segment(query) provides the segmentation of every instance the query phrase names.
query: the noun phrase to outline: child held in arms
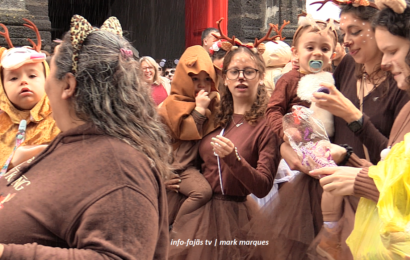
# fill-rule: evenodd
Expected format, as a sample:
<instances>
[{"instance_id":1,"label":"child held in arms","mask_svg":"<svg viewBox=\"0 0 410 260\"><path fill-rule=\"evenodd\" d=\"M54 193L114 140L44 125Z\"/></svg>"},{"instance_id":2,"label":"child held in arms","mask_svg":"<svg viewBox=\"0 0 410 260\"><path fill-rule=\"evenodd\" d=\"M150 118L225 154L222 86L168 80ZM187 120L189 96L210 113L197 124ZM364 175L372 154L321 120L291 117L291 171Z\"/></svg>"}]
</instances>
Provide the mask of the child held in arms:
<instances>
[{"instance_id":1,"label":"child held in arms","mask_svg":"<svg viewBox=\"0 0 410 260\"><path fill-rule=\"evenodd\" d=\"M180 199L182 198L176 193L168 192L168 197L170 224L178 221L182 216L194 211L208 202L212 195L211 187L207 181L195 166L198 152L199 142L203 137L215 129L214 122L214 118L216 114L216 107L219 103L219 96L217 90L217 75L211 59L208 53L200 46L192 46L185 51L180 60L177 66L174 79L171 84L171 93L163 103L159 112L168 128L173 140L174 156L173 169L178 175L176 178L170 181L173 185L168 185L168 189L170 188L187 197L185 201L181 204Z\"/></svg>"},{"instance_id":2,"label":"child held in arms","mask_svg":"<svg viewBox=\"0 0 410 260\"><path fill-rule=\"evenodd\" d=\"M7 28L4 24L0 24L6 32L1 33L6 39L10 49L0 48L0 71L1 75L0 88L0 167L2 167L0 176L17 164L29 159L42 151L46 146L59 132L54 120L49 102L44 89L45 83L45 79L49 72L49 67L45 60L47 55L40 52L41 48L41 42L40 35L37 28L31 21L24 19L28 24L23 24L27 27L35 31L38 39L37 46L33 41L29 40L33 45L33 48L19 47L14 47L10 39Z\"/></svg>"}]
</instances>

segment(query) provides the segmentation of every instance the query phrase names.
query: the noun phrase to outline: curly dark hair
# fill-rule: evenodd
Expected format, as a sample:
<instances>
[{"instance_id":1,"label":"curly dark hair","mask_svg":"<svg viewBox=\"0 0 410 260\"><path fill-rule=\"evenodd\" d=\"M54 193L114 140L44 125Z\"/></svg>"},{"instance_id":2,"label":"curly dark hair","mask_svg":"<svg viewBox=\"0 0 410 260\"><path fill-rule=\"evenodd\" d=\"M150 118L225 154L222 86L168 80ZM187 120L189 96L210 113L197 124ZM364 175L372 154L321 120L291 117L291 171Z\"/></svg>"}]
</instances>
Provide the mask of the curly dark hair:
<instances>
[{"instance_id":1,"label":"curly dark hair","mask_svg":"<svg viewBox=\"0 0 410 260\"><path fill-rule=\"evenodd\" d=\"M229 124L232 119L233 114L234 110L232 93L230 91L228 87L223 84L223 80L220 81L219 91L221 98L219 109L219 111L215 119L215 126L225 127ZM255 101L252 105L250 110L245 113L245 120L250 124L255 124L260 118L264 116L266 109L268 101L268 96L265 85L258 85L257 96ZM224 80L226 77L226 71L233 57L238 53L244 52L248 53L255 62L255 64L259 72L259 75L263 75L265 72L265 64L263 59L260 54L254 52L248 48L242 46L229 51L226 55L223 64L222 72Z\"/></svg>"},{"instance_id":2,"label":"curly dark hair","mask_svg":"<svg viewBox=\"0 0 410 260\"><path fill-rule=\"evenodd\" d=\"M373 22L373 27L379 27L377 26L383 27L387 29L390 34L397 36L402 37L410 41L410 7L406 7L406 8L402 14L395 13L391 8L386 8L380 11ZM408 66L410 66L410 49L405 58L405 61ZM406 79L406 83L410 84L410 75Z\"/></svg>"},{"instance_id":3,"label":"curly dark hair","mask_svg":"<svg viewBox=\"0 0 410 260\"><path fill-rule=\"evenodd\" d=\"M139 63L132 57L124 57L121 53L121 48L130 49L130 43L125 39L107 31L99 30L91 33L84 42L79 55L78 71L75 75L77 85L73 100L73 108L78 118L91 123L108 135L123 141L147 156L152 165L157 169L165 179L170 175L171 148L169 139L164 126L161 122L155 105L150 97L150 91L142 81ZM66 34L57 54L55 60L57 71L56 77L61 80L72 68L72 60L73 48L70 40L71 34Z\"/></svg>"},{"instance_id":4,"label":"curly dark hair","mask_svg":"<svg viewBox=\"0 0 410 260\"><path fill-rule=\"evenodd\" d=\"M355 7L351 4L346 5L342 5L340 16L341 15L349 13L361 20L369 22L372 24L372 29L374 33L375 28L373 24L379 10L369 6L363 6ZM392 79L390 73L383 72L381 68L381 64L378 64L375 70L368 77L371 83L375 85L380 82L380 80L387 76L388 82ZM364 64L356 64L356 78L361 80L365 71ZM389 87L387 83L384 93L387 93Z\"/></svg>"}]
</instances>

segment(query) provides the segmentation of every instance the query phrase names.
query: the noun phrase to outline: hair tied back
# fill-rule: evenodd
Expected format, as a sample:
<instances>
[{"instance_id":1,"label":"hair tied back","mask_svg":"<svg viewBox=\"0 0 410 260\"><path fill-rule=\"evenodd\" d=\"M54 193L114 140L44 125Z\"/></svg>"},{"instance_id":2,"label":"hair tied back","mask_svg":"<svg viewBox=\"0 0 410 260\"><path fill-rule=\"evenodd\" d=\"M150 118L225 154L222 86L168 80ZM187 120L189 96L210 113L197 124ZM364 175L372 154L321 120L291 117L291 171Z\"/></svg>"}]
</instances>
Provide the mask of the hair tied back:
<instances>
[{"instance_id":1,"label":"hair tied back","mask_svg":"<svg viewBox=\"0 0 410 260\"><path fill-rule=\"evenodd\" d=\"M123 48L119 49L121 50L121 53L124 58L127 59L133 56L133 52L131 50Z\"/></svg>"}]
</instances>

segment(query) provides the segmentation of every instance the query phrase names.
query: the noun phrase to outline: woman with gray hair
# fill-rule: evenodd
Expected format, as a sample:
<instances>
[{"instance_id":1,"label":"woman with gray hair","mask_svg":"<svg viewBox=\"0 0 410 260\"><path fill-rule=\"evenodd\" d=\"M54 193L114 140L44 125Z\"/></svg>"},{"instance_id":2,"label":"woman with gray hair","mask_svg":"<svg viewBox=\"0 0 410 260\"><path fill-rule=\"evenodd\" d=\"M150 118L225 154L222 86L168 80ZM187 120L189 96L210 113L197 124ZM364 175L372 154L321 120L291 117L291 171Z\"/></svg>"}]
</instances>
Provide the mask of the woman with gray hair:
<instances>
[{"instance_id":1,"label":"woman with gray hair","mask_svg":"<svg viewBox=\"0 0 410 260\"><path fill-rule=\"evenodd\" d=\"M141 69L143 73L142 75L142 79L151 86L151 94L154 101L156 105L160 105L167 97L170 93L171 88L169 79L161 76L159 70L158 71L159 66L154 59L148 56L145 56L140 59L140 63Z\"/></svg>"},{"instance_id":2,"label":"woman with gray hair","mask_svg":"<svg viewBox=\"0 0 410 260\"><path fill-rule=\"evenodd\" d=\"M51 62L51 74L47 79L45 88L50 100L56 122L61 132L41 154L6 173L0 181L0 256L2 260L13 259L166 259L169 241L165 190L162 181L169 173L170 148L167 136L158 118L155 106L149 97L149 91L140 80L139 64L133 57L129 42L122 38L122 31L117 18L109 18L100 29L93 28L83 17L76 15L72 20L70 32L56 49Z\"/></svg>"}]
</instances>

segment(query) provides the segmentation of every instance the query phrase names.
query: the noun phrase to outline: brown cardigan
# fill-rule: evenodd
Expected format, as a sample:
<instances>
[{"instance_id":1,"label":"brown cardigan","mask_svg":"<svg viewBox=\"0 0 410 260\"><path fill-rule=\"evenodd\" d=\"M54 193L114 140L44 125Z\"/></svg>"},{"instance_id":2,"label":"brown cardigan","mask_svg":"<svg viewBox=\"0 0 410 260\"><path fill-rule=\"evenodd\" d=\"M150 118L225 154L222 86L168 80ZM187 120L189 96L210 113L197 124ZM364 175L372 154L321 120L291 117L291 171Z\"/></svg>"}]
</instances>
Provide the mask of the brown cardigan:
<instances>
[{"instance_id":1,"label":"brown cardigan","mask_svg":"<svg viewBox=\"0 0 410 260\"><path fill-rule=\"evenodd\" d=\"M358 158L354 153L352 155L347 164L347 165L355 167L364 167L361 172L357 176L354 185L354 195L367 198L377 202L379 198L380 193L377 189L373 179L368 176L368 171L371 164L365 160ZM391 132L389 142L388 144L392 146L404 140L404 135L410 132L410 102L408 102L403 108L400 112L395 121Z\"/></svg>"}]
</instances>

